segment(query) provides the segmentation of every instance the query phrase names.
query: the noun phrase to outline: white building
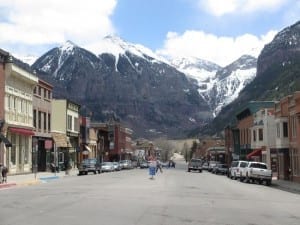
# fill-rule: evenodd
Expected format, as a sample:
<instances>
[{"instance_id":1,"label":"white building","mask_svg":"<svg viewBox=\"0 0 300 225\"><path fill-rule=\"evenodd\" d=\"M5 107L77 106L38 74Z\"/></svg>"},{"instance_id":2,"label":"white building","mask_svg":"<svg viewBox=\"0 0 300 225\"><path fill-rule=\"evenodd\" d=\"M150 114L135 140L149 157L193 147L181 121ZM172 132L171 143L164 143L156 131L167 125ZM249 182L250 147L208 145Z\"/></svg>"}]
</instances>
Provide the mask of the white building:
<instances>
[{"instance_id":1,"label":"white building","mask_svg":"<svg viewBox=\"0 0 300 225\"><path fill-rule=\"evenodd\" d=\"M10 174L32 172L32 135L34 135L33 128L33 90L38 82L37 76L19 67L10 61L5 67L5 88L4 109L5 125L4 129L7 137L11 142L12 146L9 151L6 151L4 155L5 163L9 170Z\"/></svg>"},{"instance_id":2,"label":"white building","mask_svg":"<svg viewBox=\"0 0 300 225\"><path fill-rule=\"evenodd\" d=\"M276 143L276 127L274 113L274 108L263 108L258 111L254 114L254 118L253 125L250 130L251 130L251 148L253 150L247 157L252 160L256 161L260 161L260 155L261 157L261 161L267 163L270 169L271 167L271 157L273 156L272 149L275 149ZM276 152L274 156L276 158Z\"/></svg>"}]
</instances>

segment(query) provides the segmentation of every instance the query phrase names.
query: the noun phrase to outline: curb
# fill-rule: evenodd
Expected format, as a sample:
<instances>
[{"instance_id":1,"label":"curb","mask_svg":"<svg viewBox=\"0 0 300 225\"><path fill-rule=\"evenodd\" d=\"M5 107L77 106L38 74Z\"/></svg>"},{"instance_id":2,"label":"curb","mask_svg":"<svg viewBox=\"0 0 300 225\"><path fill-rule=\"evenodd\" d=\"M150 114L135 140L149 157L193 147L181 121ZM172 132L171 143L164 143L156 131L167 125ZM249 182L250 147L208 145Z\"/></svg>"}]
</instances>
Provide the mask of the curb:
<instances>
[{"instance_id":1,"label":"curb","mask_svg":"<svg viewBox=\"0 0 300 225\"><path fill-rule=\"evenodd\" d=\"M38 180L28 180L30 181L26 181L18 183L17 186L27 186L39 184L42 182Z\"/></svg>"},{"instance_id":2,"label":"curb","mask_svg":"<svg viewBox=\"0 0 300 225\"><path fill-rule=\"evenodd\" d=\"M275 183L272 183L272 186L270 186L276 189L289 192L296 194L300 194L300 190L296 188L290 187L279 185Z\"/></svg>"},{"instance_id":3,"label":"curb","mask_svg":"<svg viewBox=\"0 0 300 225\"><path fill-rule=\"evenodd\" d=\"M12 187L18 185L15 183L3 183L5 184L0 184L0 189L5 188L7 188Z\"/></svg>"}]
</instances>

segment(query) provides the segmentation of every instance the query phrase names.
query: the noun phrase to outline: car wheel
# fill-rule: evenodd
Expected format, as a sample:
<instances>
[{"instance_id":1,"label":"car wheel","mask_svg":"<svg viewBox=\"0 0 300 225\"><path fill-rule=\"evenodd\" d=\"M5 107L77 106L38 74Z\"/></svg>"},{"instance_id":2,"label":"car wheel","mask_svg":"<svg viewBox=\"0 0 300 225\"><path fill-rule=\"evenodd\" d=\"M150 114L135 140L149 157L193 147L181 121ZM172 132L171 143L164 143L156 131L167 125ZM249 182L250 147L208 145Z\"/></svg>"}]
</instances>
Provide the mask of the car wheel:
<instances>
[{"instance_id":1,"label":"car wheel","mask_svg":"<svg viewBox=\"0 0 300 225\"><path fill-rule=\"evenodd\" d=\"M248 174L246 174L245 182L248 183L250 182L250 178L249 180Z\"/></svg>"},{"instance_id":2,"label":"car wheel","mask_svg":"<svg viewBox=\"0 0 300 225\"><path fill-rule=\"evenodd\" d=\"M271 180L266 180L266 186L270 186L271 184Z\"/></svg>"}]
</instances>

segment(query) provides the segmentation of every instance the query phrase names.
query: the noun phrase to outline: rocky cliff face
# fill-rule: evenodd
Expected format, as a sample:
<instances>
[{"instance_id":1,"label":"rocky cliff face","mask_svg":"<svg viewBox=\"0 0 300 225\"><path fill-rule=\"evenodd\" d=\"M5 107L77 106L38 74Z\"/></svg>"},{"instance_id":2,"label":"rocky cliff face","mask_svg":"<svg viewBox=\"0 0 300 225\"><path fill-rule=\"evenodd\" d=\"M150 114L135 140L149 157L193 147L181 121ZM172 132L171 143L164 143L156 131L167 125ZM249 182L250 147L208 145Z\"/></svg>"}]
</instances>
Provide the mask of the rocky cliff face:
<instances>
[{"instance_id":1,"label":"rocky cliff face","mask_svg":"<svg viewBox=\"0 0 300 225\"><path fill-rule=\"evenodd\" d=\"M274 37L273 41L265 46L260 55L258 60L257 71L258 77L271 67L277 64L284 67L296 59L295 58L299 57L300 51L300 20L292 26L286 28L281 31Z\"/></svg>"},{"instance_id":2,"label":"rocky cliff face","mask_svg":"<svg viewBox=\"0 0 300 225\"><path fill-rule=\"evenodd\" d=\"M54 89L54 97L60 97L64 95L82 105L82 110L87 113L93 115L92 119L105 121L107 113L115 113L125 124L133 129L136 137L151 137L164 135L174 137L184 136L186 131L196 127L204 121L210 118L212 114L207 104L199 94L197 90L197 86L191 83L184 74L180 72L173 67L150 54L139 46L135 46L114 38L107 38L115 47L109 49L114 49L119 48L119 52L106 52L97 56L88 51L77 46L70 42L65 43L64 45L51 50L39 58L31 67L37 71L37 75L41 74L42 78L46 78L53 81ZM56 92L56 85L65 87L65 92L60 91Z\"/></svg>"},{"instance_id":3,"label":"rocky cliff face","mask_svg":"<svg viewBox=\"0 0 300 225\"><path fill-rule=\"evenodd\" d=\"M273 101L277 101L286 96L298 90L299 92L300 84L300 22L284 29L276 35L272 42L265 46L258 58L257 65L257 75L240 93L237 99L236 99L230 104L224 107L219 114L209 126L206 130L198 131L196 132L206 132L211 133L221 132L228 123L234 122L236 112L242 107L250 101L264 100Z\"/></svg>"}]
</instances>

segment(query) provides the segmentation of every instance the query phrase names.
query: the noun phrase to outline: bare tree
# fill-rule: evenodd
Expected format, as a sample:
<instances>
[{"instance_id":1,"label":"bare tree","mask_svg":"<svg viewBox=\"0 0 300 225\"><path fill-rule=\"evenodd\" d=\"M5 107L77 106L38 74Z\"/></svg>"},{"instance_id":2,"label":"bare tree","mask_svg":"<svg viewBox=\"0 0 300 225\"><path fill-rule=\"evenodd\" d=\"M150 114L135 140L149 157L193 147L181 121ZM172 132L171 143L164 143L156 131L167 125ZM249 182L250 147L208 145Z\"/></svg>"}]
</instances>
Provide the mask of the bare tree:
<instances>
[{"instance_id":1,"label":"bare tree","mask_svg":"<svg viewBox=\"0 0 300 225\"><path fill-rule=\"evenodd\" d=\"M168 161L170 159L174 152L175 147L172 141L166 139L160 138L161 139L156 139L154 142L155 146L156 146L160 149L161 153L160 152L160 157L162 161Z\"/></svg>"}]
</instances>

